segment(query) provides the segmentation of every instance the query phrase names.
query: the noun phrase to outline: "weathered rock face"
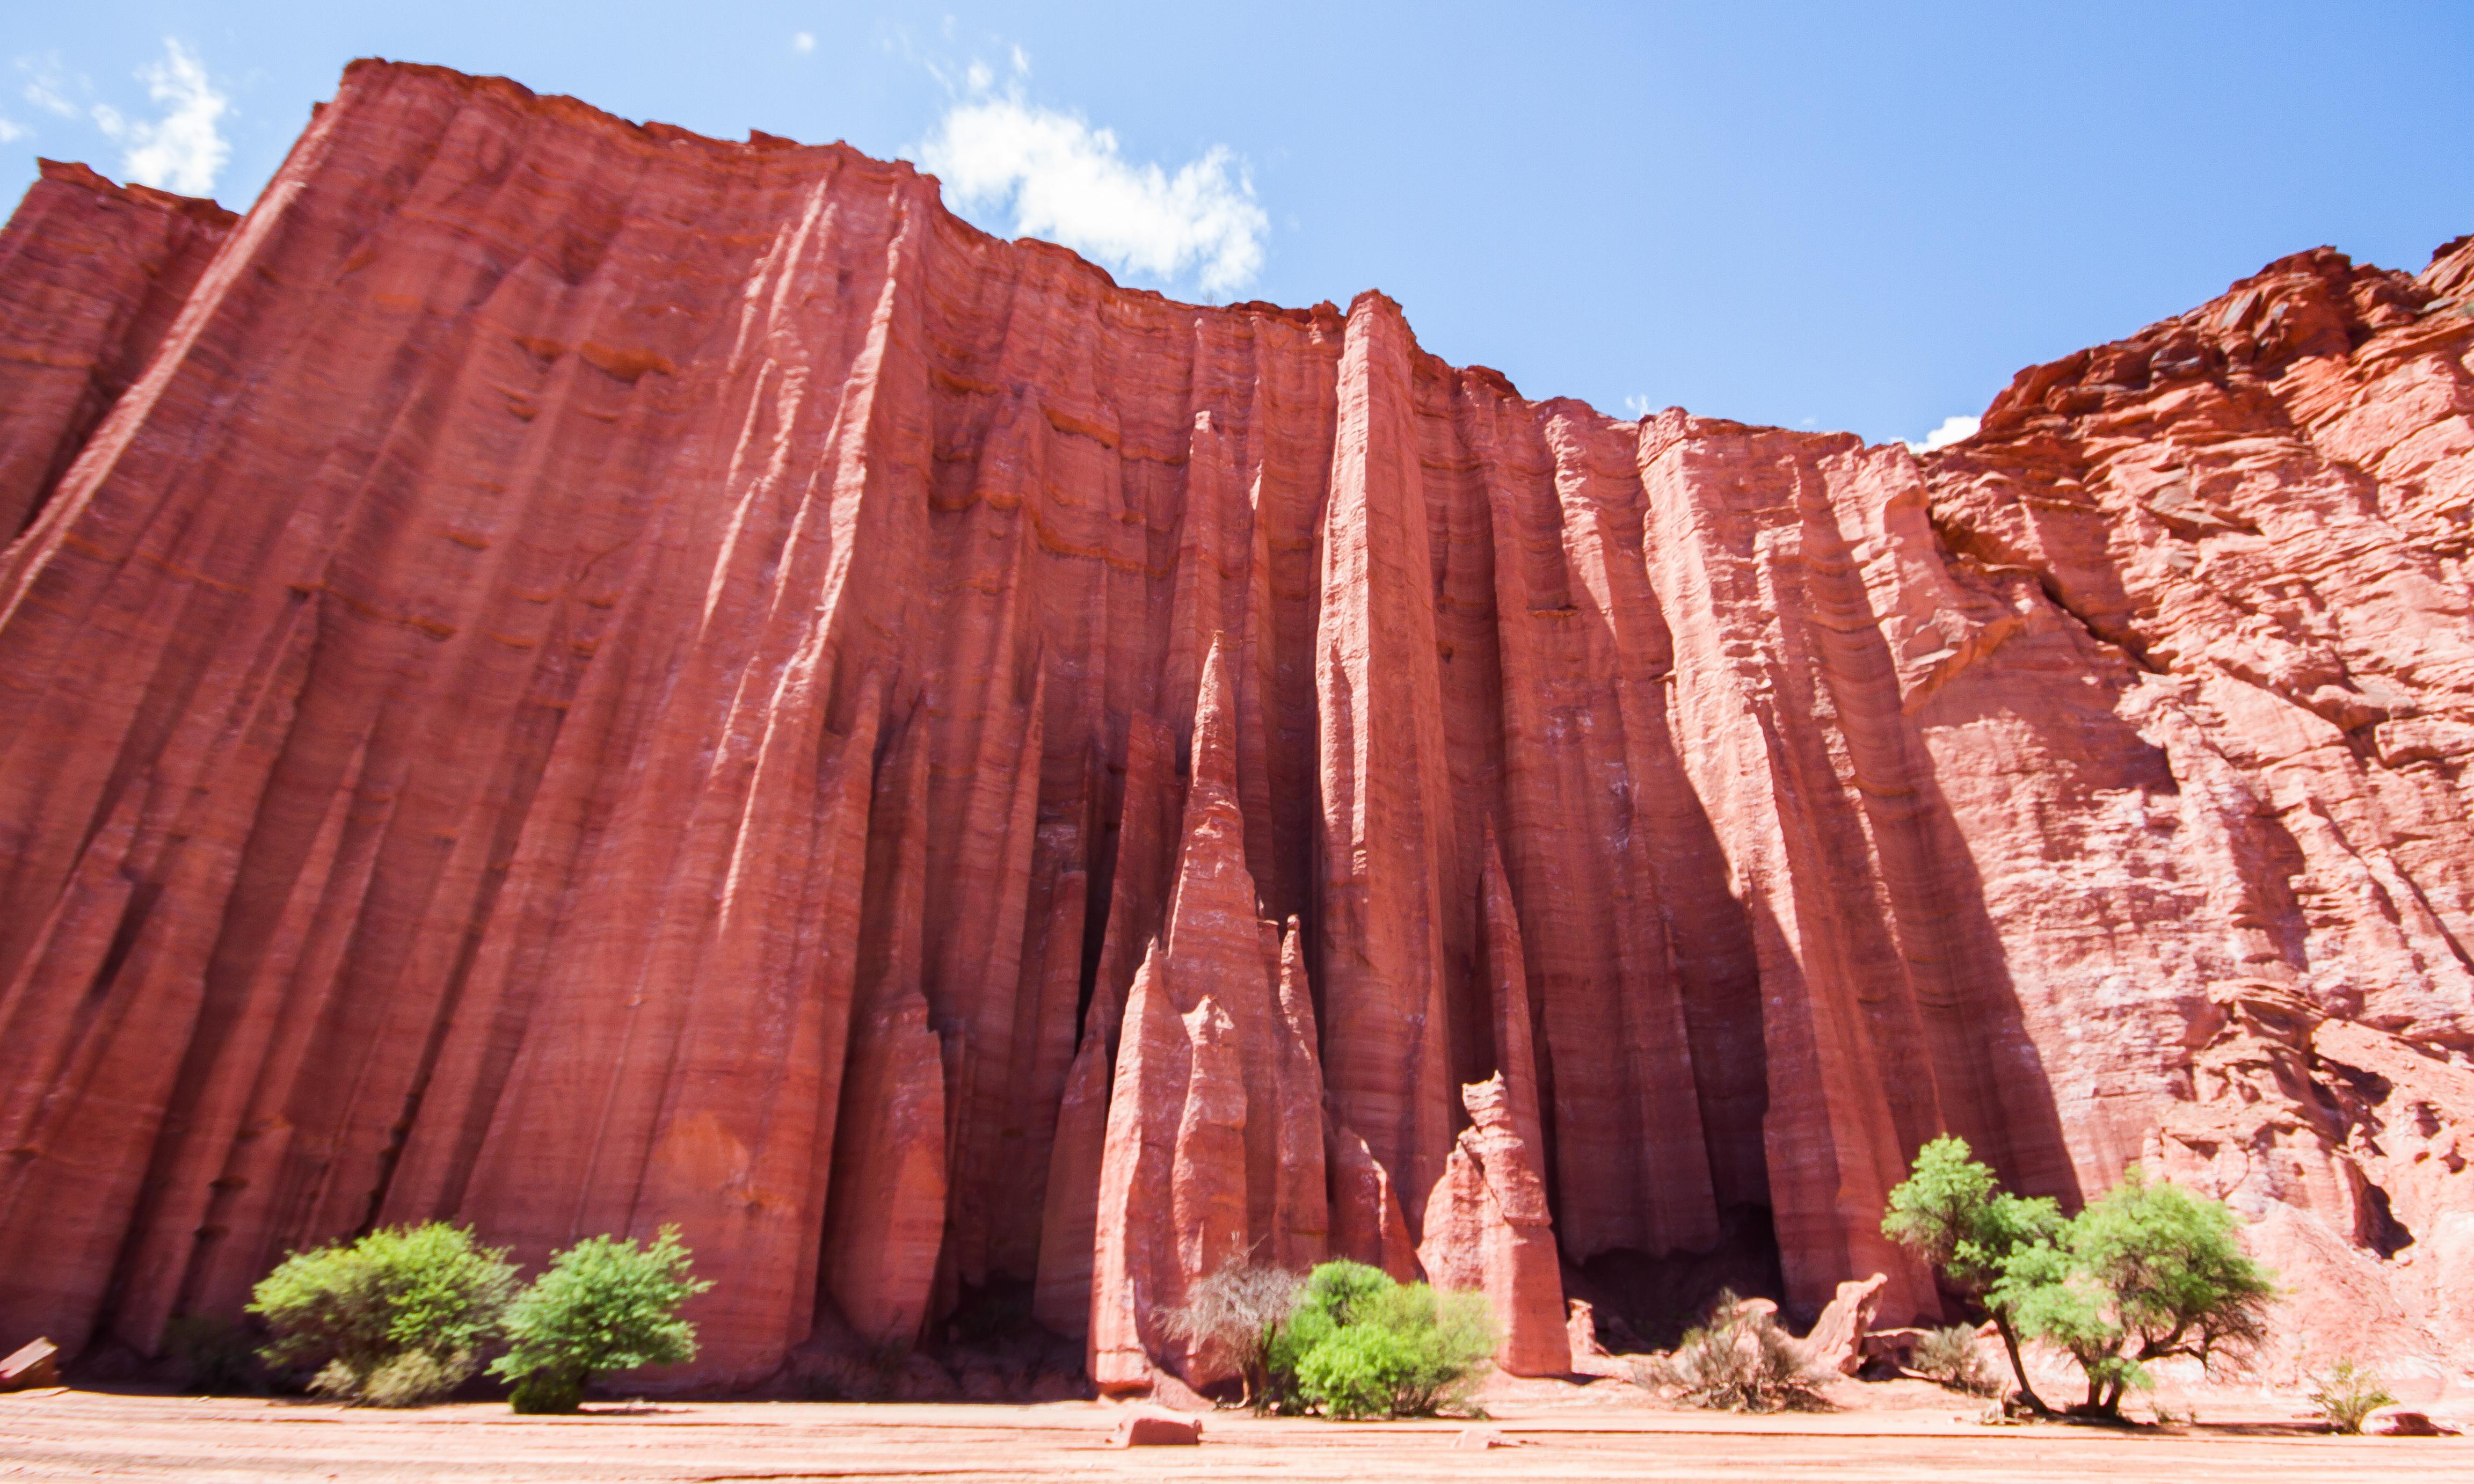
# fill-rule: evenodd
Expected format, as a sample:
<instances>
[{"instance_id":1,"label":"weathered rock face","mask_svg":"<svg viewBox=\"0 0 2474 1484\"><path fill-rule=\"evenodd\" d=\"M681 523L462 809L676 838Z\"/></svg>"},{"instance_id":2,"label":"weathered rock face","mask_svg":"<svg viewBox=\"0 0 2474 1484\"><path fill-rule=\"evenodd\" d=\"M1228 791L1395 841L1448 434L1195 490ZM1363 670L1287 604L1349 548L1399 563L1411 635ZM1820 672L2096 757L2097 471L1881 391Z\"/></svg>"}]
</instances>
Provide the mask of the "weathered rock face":
<instances>
[{"instance_id":1,"label":"weathered rock face","mask_svg":"<svg viewBox=\"0 0 2474 1484\"><path fill-rule=\"evenodd\" d=\"M1136 976L1120 1041L1101 1164L1089 1326L1092 1379L1105 1391L1148 1389L1154 1358L1169 1355L1182 1383L1201 1388L1234 1376L1227 1361L1164 1330L1161 1322L1201 1278L1251 1260L1300 1272L1328 1256L1327 1191L1322 1154L1325 1119L1312 1005L1294 917L1285 934L1254 915L1259 893L1244 859L1245 826L1236 791L1235 708L1224 646L1215 640L1203 668L1192 732L1192 757L1176 883L1163 937Z\"/></svg>"},{"instance_id":2,"label":"weathered rock face","mask_svg":"<svg viewBox=\"0 0 2474 1484\"><path fill-rule=\"evenodd\" d=\"M1928 1136L1961 1132L2019 1187L2076 1199L2144 1155L2237 1201L2329 1340L2376 1304L2384 1352L2467 1353L2464 1131L2473 1121L2474 604L2474 246L2457 244L2417 280L2308 253L2132 339L2023 374L1970 442L1935 454L1668 414L1624 423L1420 353L1395 304L1197 307L1125 289L1060 249L991 239L943 211L933 181L838 147L721 143L433 68L356 63L247 219L49 167L0 245L0 1331L154 1350L173 1315L232 1312L282 1252L385 1223L451 1216L534 1261L578 1235L681 1224L706 1276L699 1383L757 1381L818 1327L898 1344L978 1294L1022 1284L1051 1328L1088 1330L1095 1378L1213 1377L1158 1326L1163 1305L1237 1251L1291 1265L1340 1253L1415 1276L1436 1201L1502 1210L1490 1140L1526 1149L1561 1257L1682 1258L1767 1213L1794 1309L1877 1271L1889 1322L1931 1312L1930 1285L1878 1232L1881 1198ZM1459 1088L1505 1075L1467 1159Z\"/></svg>"},{"instance_id":3,"label":"weathered rock face","mask_svg":"<svg viewBox=\"0 0 2474 1484\"><path fill-rule=\"evenodd\" d=\"M42 160L41 174L0 236L0 541L14 537L32 520L109 410L144 371L238 219L214 204L136 185L115 186L84 165Z\"/></svg>"},{"instance_id":4,"label":"weathered rock face","mask_svg":"<svg viewBox=\"0 0 2474 1484\"><path fill-rule=\"evenodd\" d=\"M1501 1338L1493 1357L1498 1368L1514 1375L1562 1375L1571 1368L1558 1253L1535 1146L1519 1134L1503 1077L1462 1089L1472 1127L1462 1131L1443 1176L1426 1202L1419 1261L1428 1280L1439 1289L1483 1293L1490 1302Z\"/></svg>"}]
</instances>

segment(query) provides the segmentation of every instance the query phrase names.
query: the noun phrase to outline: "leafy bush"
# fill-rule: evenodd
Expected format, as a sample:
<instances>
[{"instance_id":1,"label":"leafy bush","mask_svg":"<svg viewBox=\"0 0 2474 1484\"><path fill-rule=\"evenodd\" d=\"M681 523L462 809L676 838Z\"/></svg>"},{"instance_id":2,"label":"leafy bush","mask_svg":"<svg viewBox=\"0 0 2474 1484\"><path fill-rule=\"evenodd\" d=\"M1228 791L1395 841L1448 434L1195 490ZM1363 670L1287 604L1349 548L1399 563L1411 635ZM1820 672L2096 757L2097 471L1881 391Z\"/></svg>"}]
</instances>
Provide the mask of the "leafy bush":
<instances>
[{"instance_id":1,"label":"leafy bush","mask_svg":"<svg viewBox=\"0 0 2474 1484\"><path fill-rule=\"evenodd\" d=\"M496 1332L517 1277L500 1250L480 1248L468 1229L434 1222L418 1228L384 1229L353 1241L291 1255L256 1286L249 1311L265 1317L274 1338L259 1352L270 1364L318 1367L312 1389L349 1402L409 1406L445 1395L472 1374L480 1347ZM383 1401L370 1387L383 1369Z\"/></svg>"},{"instance_id":2,"label":"leafy bush","mask_svg":"<svg viewBox=\"0 0 2474 1484\"><path fill-rule=\"evenodd\" d=\"M1962 1325L1928 1330L1913 1349L1912 1370L1953 1389L1975 1396L1991 1397L2001 1392L2001 1379L1985 1362L1974 1329Z\"/></svg>"},{"instance_id":3,"label":"leafy bush","mask_svg":"<svg viewBox=\"0 0 2474 1484\"><path fill-rule=\"evenodd\" d=\"M2078 1410L2117 1418L2124 1392L2151 1385L2145 1363L2168 1356L2188 1356L2211 1367L2220 1357L2248 1350L2263 1339L2274 1290L2270 1277L2241 1250L2235 1215L2220 1202L2169 1183L2150 1183L2134 1165L2122 1184L2091 1204L2052 1241L2041 1241L2013 1253L1990 1297L2030 1336L2048 1340L2070 1351L2088 1380L2088 1398Z\"/></svg>"},{"instance_id":4,"label":"leafy bush","mask_svg":"<svg viewBox=\"0 0 2474 1484\"><path fill-rule=\"evenodd\" d=\"M1310 1406L1337 1419L1422 1416L1464 1404L1498 1341L1491 1310L1480 1294L1439 1294L1423 1283L1401 1285L1374 1267L1349 1262L1321 1264L1308 1278L1295 1311L1266 1349L1267 1388L1285 1410Z\"/></svg>"},{"instance_id":5,"label":"leafy bush","mask_svg":"<svg viewBox=\"0 0 2474 1484\"><path fill-rule=\"evenodd\" d=\"M2358 1368L2350 1358L2336 1361L2328 1375L2319 1378L2310 1399L2327 1422L2332 1431L2342 1434L2359 1434L2368 1414L2380 1407L2392 1404L2398 1399L2386 1391L2380 1378L2371 1372Z\"/></svg>"},{"instance_id":6,"label":"leafy bush","mask_svg":"<svg viewBox=\"0 0 2474 1484\"><path fill-rule=\"evenodd\" d=\"M1720 1291L1704 1325L1687 1331L1672 1354L1634 1363L1635 1380L1646 1389L1673 1390L1689 1402L1709 1409L1752 1412L1822 1409L1828 1405L1820 1390L1826 1378L1810 1369L1805 1355L1763 1305L1748 1305L1731 1290Z\"/></svg>"},{"instance_id":7,"label":"leafy bush","mask_svg":"<svg viewBox=\"0 0 2474 1484\"><path fill-rule=\"evenodd\" d=\"M1298 1371L1303 1358L1350 1321L1353 1313L1395 1283L1378 1268L1342 1259L1322 1264L1313 1269L1288 1320L1273 1334L1266 1355L1267 1386L1274 1410L1294 1414L1311 1409L1299 1387Z\"/></svg>"},{"instance_id":8,"label":"leafy bush","mask_svg":"<svg viewBox=\"0 0 2474 1484\"><path fill-rule=\"evenodd\" d=\"M1271 1364L1276 1337L1303 1299L1304 1281L1295 1273L1238 1260L1194 1285L1184 1302L1166 1315L1165 1327L1172 1338L1216 1350L1239 1368L1245 1401L1255 1413L1269 1412L1278 1399L1271 1380Z\"/></svg>"},{"instance_id":9,"label":"leafy bush","mask_svg":"<svg viewBox=\"0 0 2474 1484\"><path fill-rule=\"evenodd\" d=\"M692 1258L674 1227L665 1226L649 1247L606 1236L587 1239L554 1255L548 1268L512 1306L504 1326L512 1347L490 1369L517 1383L512 1404L524 1413L574 1411L585 1387L597 1375L651 1365L682 1363L695 1356L693 1325L676 1316L680 1303L713 1284L688 1277Z\"/></svg>"}]
</instances>

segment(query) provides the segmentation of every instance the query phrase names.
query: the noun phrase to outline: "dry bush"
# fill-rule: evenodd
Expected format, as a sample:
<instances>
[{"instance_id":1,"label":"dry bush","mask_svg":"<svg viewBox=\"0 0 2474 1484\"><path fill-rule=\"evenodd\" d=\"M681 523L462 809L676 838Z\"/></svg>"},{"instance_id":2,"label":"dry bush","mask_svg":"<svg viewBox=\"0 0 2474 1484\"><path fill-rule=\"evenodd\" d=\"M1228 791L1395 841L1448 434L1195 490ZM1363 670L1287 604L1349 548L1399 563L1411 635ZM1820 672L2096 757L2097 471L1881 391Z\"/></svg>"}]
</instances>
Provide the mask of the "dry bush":
<instances>
[{"instance_id":1,"label":"dry bush","mask_svg":"<svg viewBox=\"0 0 2474 1484\"><path fill-rule=\"evenodd\" d=\"M442 1356L425 1350L407 1350L379 1365L363 1380L356 1399L361 1405L391 1408L423 1406L449 1395L477 1370L477 1359L468 1350Z\"/></svg>"},{"instance_id":2,"label":"dry bush","mask_svg":"<svg viewBox=\"0 0 2474 1484\"><path fill-rule=\"evenodd\" d=\"M1274 1338L1301 1302L1305 1280L1298 1275L1275 1267L1258 1266L1241 1257L1193 1285L1183 1302L1164 1315L1164 1328L1172 1338L1217 1351L1237 1367L1243 1381L1245 1404L1259 1413L1270 1410L1277 1397L1268 1373Z\"/></svg>"},{"instance_id":3,"label":"dry bush","mask_svg":"<svg viewBox=\"0 0 2474 1484\"><path fill-rule=\"evenodd\" d=\"M1799 1348L1766 1310L1746 1306L1732 1290L1721 1290L1704 1326L1688 1331L1672 1353L1634 1363L1635 1381L1645 1389L1673 1391L1686 1400L1707 1409L1750 1412L1827 1409L1822 1390L1828 1378L1810 1368Z\"/></svg>"},{"instance_id":4,"label":"dry bush","mask_svg":"<svg viewBox=\"0 0 2474 1484\"><path fill-rule=\"evenodd\" d=\"M2340 1359L2327 1375L2317 1378L2316 1387L2310 1399L2334 1432L2350 1435L2359 1434L2368 1414L2398 1399L2386 1391L2381 1379L2371 1372L2357 1367L2351 1359Z\"/></svg>"},{"instance_id":5,"label":"dry bush","mask_svg":"<svg viewBox=\"0 0 2474 1484\"><path fill-rule=\"evenodd\" d=\"M2001 1377L1985 1362L1976 1330L1963 1325L1937 1328L1927 1332L1914 1348L1911 1370L1950 1388L1977 1397L1997 1397L2002 1387Z\"/></svg>"}]
</instances>

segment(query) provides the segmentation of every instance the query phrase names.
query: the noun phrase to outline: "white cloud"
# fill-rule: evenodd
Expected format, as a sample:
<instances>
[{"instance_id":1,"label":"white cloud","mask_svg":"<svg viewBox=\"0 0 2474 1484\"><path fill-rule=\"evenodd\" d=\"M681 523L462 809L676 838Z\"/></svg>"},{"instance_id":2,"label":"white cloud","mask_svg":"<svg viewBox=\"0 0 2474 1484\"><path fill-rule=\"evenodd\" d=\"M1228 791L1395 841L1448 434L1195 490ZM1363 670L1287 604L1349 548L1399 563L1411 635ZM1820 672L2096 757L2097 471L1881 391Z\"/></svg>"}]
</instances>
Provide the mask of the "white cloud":
<instances>
[{"instance_id":1,"label":"white cloud","mask_svg":"<svg viewBox=\"0 0 2474 1484\"><path fill-rule=\"evenodd\" d=\"M1647 395L1626 395L1622 400L1623 406L1632 416L1634 420L1646 420L1654 410Z\"/></svg>"},{"instance_id":2,"label":"white cloud","mask_svg":"<svg viewBox=\"0 0 2474 1484\"><path fill-rule=\"evenodd\" d=\"M1030 71L1030 61L1024 48L1017 43L1010 46L1010 59L1012 70L1019 76L1027 76Z\"/></svg>"},{"instance_id":3,"label":"white cloud","mask_svg":"<svg viewBox=\"0 0 2474 1484\"><path fill-rule=\"evenodd\" d=\"M83 110L68 95L73 91L91 91L91 85L84 78L71 78L60 54L56 52L40 55L21 55L13 59L15 68L28 79L20 89L21 98L38 109L65 118L77 118Z\"/></svg>"},{"instance_id":4,"label":"white cloud","mask_svg":"<svg viewBox=\"0 0 2474 1484\"><path fill-rule=\"evenodd\" d=\"M803 54L812 53L814 49L816 41L813 33L803 31L794 34L791 43L793 51Z\"/></svg>"},{"instance_id":5,"label":"white cloud","mask_svg":"<svg viewBox=\"0 0 2474 1484\"><path fill-rule=\"evenodd\" d=\"M1913 451L1922 452L1935 450L1963 440L1977 433L1981 421L1976 416L1955 415L1947 418L1921 443L1909 441L1908 446Z\"/></svg>"},{"instance_id":6,"label":"white cloud","mask_svg":"<svg viewBox=\"0 0 2474 1484\"><path fill-rule=\"evenodd\" d=\"M993 71L984 61L975 61L968 65L966 72L967 85L974 91L985 91L993 83Z\"/></svg>"},{"instance_id":7,"label":"white cloud","mask_svg":"<svg viewBox=\"0 0 2474 1484\"><path fill-rule=\"evenodd\" d=\"M160 119L132 121L108 105L96 105L90 112L97 129L124 147L121 164L124 176L131 181L194 195L207 194L231 151L217 123L230 109L230 97L218 90L198 60L179 40L167 38L165 60L139 68L135 75L147 85L151 100L165 107Z\"/></svg>"},{"instance_id":8,"label":"white cloud","mask_svg":"<svg viewBox=\"0 0 2474 1484\"><path fill-rule=\"evenodd\" d=\"M1170 281L1189 277L1206 296L1227 295L1251 280L1261 269L1270 219L1258 206L1242 160L1224 146L1215 146L1169 175L1157 164L1126 160L1111 130L1094 128L1079 116L1029 104L1014 93L961 99L948 109L915 156L965 207L990 210L1011 202L1015 233L1051 237L1116 268ZM984 66L973 65L974 87L983 87Z\"/></svg>"},{"instance_id":9,"label":"white cloud","mask_svg":"<svg viewBox=\"0 0 2474 1484\"><path fill-rule=\"evenodd\" d=\"M29 135L31 132L4 115L0 115L0 144L12 143Z\"/></svg>"}]
</instances>

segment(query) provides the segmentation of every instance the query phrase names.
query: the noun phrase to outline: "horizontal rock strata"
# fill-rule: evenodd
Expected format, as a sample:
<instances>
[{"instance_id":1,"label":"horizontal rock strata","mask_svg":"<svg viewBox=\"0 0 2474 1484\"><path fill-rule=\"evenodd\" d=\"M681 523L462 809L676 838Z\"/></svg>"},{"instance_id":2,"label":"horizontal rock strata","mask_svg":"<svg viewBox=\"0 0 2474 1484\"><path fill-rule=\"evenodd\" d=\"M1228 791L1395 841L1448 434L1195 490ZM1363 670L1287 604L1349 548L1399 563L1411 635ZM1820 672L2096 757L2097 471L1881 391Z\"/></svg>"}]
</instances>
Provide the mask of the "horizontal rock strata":
<instances>
[{"instance_id":1,"label":"horizontal rock strata","mask_svg":"<svg viewBox=\"0 0 2474 1484\"><path fill-rule=\"evenodd\" d=\"M2324 1336L2372 1325L2387 1355L2474 1354L2464 1162L2473 1072L2474 246L2453 245L2419 279L2304 253L2136 337L2022 373L1970 441L1935 453L1666 413L1626 422L1423 353L1395 304L1196 306L1128 289L1060 248L990 238L944 210L934 180L837 146L720 142L430 67L356 62L247 217L48 165L0 248L0 1337L49 1333L71 1353L158 1352L175 1316L232 1313L283 1253L395 1221L468 1221L530 1265L579 1235L680 1225L705 1277L701 1358L673 1384L758 1383L811 1339L901 1348L989 1295L1015 1292L1117 1389L1224 1379L1162 1325L1180 1293L1225 1263L1348 1256L1488 1291L1518 1370L1572 1365L1556 1263L1689 1258L1734 1231L1773 1229L1790 1310L1877 1272L1884 1322L1934 1315L1930 1282L1879 1234L1881 1201L1925 1138L1958 1131L2020 1188L2076 1201L2143 1156L2234 1200Z\"/></svg>"}]
</instances>

